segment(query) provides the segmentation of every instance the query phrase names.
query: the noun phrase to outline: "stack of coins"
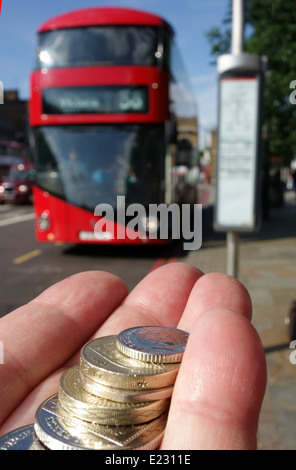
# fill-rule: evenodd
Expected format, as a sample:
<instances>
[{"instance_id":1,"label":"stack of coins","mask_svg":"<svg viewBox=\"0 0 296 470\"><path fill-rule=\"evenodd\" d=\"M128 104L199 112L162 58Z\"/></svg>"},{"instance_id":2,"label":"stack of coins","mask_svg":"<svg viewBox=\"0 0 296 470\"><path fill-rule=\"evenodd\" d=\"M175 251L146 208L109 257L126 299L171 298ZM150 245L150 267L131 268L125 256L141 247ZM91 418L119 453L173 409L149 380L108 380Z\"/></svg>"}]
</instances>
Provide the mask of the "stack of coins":
<instances>
[{"instance_id":1,"label":"stack of coins","mask_svg":"<svg viewBox=\"0 0 296 470\"><path fill-rule=\"evenodd\" d=\"M0 450L17 446L33 450L47 449L52 450L132 450L140 449L153 450L159 447L165 429L171 394L188 338L188 333L174 328L154 326L144 326L126 329L117 335L98 338L86 344L81 350L80 363L64 372L60 379L58 393L50 397L41 404L37 410L34 424L19 429L0 438Z\"/></svg>"}]
</instances>

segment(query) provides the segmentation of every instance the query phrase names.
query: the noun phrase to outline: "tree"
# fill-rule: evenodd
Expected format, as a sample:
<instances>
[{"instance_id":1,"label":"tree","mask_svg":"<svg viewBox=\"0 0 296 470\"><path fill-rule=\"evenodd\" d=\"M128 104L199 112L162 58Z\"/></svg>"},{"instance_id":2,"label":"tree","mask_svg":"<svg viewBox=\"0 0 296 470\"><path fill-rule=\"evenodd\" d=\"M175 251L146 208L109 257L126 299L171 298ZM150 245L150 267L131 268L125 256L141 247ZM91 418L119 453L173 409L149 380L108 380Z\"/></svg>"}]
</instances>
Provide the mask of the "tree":
<instances>
[{"instance_id":1,"label":"tree","mask_svg":"<svg viewBox=\"0 0 296 470\"><path fill-rule=\"evenodd\" d=\"M265 79L264 98L264 133L266 140L266 148L269 155L281 157L283 164L288 165L296 154L296 103L293 105L293 92L296 88L296 84L291 84L296 78L296 2L292 0L246 0L245 5L245 16L247 32L244 51L267 57L267 70ZM230 0L225 18L220 28L214 28L208 32L207 36L212 47L212 55L216 56L230 52L231 44L231 0Z\"/></svg>"}]
</instances>

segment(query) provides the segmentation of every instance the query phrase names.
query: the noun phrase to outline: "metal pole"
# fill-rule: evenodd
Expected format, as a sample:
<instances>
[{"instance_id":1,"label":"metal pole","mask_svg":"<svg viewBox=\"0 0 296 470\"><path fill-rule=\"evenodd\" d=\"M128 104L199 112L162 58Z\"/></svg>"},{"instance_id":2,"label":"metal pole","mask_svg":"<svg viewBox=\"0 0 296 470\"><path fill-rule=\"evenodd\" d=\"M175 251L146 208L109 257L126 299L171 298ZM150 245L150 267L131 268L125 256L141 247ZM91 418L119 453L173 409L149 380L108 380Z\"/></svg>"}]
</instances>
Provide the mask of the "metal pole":
<instances>
[{"instance_id":1,"label":"metal pole","mask_svg":"<svg viewBox=\"0 0 296 470\"><path fill-rule=\"evenodd\" d=\"M243 52L244 42L244 0L233 0L232 3L232 54L236 55ZM228 274L234 277L238 277L239 239L239 232L229 231L227 234L227 274Z\"/></svg>"},{"instance_id":2,"label":"metal pole","mask_svg":"<svg viewBox=\"0 0 296 470\"><path fill-rule=\"evenodd\" d=\"M239 236L238 232L229 231L228 233L227 231L227 274L229 275L237 278L238 274L238 263L239 255L238 257L239 241Z\"/></svg>"},{"instance_id":3,"label":"metal pole","mask_svg":"<svg viewBox=\"0 0 296 470\"><path fill-rule=\"evenodd\" d=\"M244 0L233 0L232 3L232 54L239 54L243 52L244 44Z\"/></svg>"}]
</instances>

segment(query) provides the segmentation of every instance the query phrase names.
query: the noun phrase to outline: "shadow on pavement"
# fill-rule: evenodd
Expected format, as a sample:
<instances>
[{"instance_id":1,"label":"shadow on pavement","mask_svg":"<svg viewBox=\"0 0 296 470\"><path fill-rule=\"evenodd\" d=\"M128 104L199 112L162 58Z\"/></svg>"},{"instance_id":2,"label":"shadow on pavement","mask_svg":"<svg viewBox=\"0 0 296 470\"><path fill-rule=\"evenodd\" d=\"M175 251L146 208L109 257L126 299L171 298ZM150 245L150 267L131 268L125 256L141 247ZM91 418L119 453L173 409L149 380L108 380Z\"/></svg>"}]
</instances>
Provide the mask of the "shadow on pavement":
<instances>
[{"instance_id":1,"label":"shadow on pavement","mask_svg":"<svg viewBox=\"0 0 296 470\"><path fill-rule=\"evenodd\" d=\"M150 259L159 258L169 258L182 256L182 249L181 240L169 242L168 244L158 245L128 245L130 244L122 245L110 245L80 244L70 246L63 250L64 255L92 257L121 258L131 258L129 259L138 258Z\"/></svg>"},{"instance_id":2,"label":"shadow on pavement","mask_svg":"<svg viewBox=\"0 0 296 470\"><path fill-rule=\"evenodd\" d=\"M272 207L269 212L269 216L267 220L263 220L259 231L251 234L244 234L244 239L266 240L296 237L296 199L294 191L290 191L285 194L283 206L277 207Z\"/></svg>"},{"instance_id":3,"label":"shadow on pavement","mask_svg":"<svg viewBox=\"0 0 296 470\"><path fill-rule=\"evenodd\" d=\"M279 344L266 347L264 349L265 354L267 354L283 350L289 349L290 345L290 343L281 343L283 344Z\"/></svg>"},{"instance_id":4,"label":"shadow on pavement","mask_svg":"<svg viewBox=\"0 0 296 470\"><path fill-rule=\"evenodd\" d=\"M289 191L285 194L283 206L277 207L272 207L269 211L269 216L267 220L262 220L259 230L250 233L246 232L242 233L241 237L244 241L251 240L267 240L281 238L287 238L296 237L296 197L294 191ZM225 241L226 235L224 232L216 232L213 227L214 217L214 205L206 207L203 211L203 242L219 241Z\"/></svg>"}]
</instances>

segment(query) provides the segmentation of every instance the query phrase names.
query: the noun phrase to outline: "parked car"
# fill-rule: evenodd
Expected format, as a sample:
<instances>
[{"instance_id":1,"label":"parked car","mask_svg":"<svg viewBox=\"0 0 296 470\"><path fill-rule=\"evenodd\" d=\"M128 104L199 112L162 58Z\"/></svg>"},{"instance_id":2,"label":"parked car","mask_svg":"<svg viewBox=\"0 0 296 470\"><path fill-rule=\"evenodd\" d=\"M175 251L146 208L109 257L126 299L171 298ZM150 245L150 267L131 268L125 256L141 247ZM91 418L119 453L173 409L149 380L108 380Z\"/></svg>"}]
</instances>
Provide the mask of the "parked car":
<instances>
[{"instance_id":1,"label":"parked car","mask_svg":"<svg viewBox=\"0 0 296 470\"><path fill-rule=\"evenodd\" d=\"M0 202L15 203L32 203L32 192L35 181L35 170L33 165L29 165L19 164L18 166L12 167L9 172L0 185Z\"/></svg>"}]
</instances>

